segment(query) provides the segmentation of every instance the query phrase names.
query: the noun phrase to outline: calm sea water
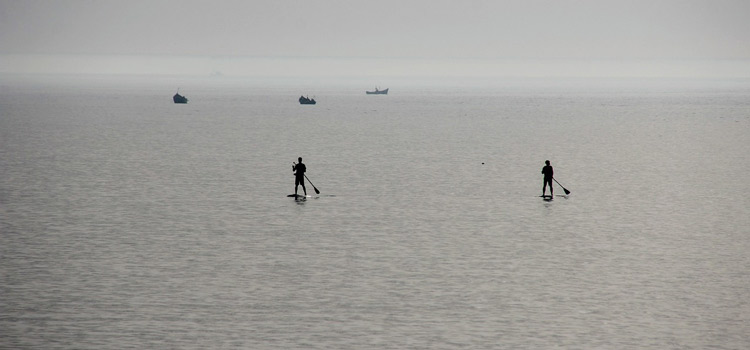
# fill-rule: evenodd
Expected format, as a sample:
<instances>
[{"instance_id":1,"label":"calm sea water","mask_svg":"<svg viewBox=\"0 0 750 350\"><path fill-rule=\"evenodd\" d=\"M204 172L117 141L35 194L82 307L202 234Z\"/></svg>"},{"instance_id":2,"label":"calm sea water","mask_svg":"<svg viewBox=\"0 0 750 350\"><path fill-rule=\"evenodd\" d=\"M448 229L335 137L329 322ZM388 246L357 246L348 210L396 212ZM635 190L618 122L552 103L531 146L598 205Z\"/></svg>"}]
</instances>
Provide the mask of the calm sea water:
<instances>
[{"instance_id":1,"label":"calm sea water","mask_svg":"<svg viewBox=\"0 0 750 350\"><path fill-rule=\"evenodd\" d=\"M65 81L0 79L0 349L746 349L750 347L750 110L750 81L515 81L489 88L392 87L388 96L365 96L366 87L264 86L238 81L79 78ZM301 155L320 194L298 202L285 196L294 192L291 164ZM542 202L540 169L549 158L557 178L572 194ZM175 106L170 98L178 85L191 103ZM316 106L300 106L296 100L301 93L317 97Z\"/></svg>"}]
</instances>

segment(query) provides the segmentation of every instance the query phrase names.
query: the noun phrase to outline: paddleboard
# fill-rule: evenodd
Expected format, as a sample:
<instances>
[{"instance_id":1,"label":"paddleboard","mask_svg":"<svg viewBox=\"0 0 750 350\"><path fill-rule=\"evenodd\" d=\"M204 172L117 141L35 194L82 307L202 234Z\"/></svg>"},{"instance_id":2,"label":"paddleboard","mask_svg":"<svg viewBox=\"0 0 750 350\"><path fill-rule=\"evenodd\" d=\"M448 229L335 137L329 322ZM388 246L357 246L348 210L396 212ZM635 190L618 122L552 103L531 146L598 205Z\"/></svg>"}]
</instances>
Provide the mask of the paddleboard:
<instances>
[{"instance_id":1,"label":"paddleboard","mask_svg":"<svg viewBox=\"0 0 750 350\"><path fill-rule=\"evenodd\" d=\"M290 197L295 198L293 197L300 198L309 198L312 196L308 195L307 196L303 195L295 194L291 194L286 197Z\"/></svg>"}]
</instances>

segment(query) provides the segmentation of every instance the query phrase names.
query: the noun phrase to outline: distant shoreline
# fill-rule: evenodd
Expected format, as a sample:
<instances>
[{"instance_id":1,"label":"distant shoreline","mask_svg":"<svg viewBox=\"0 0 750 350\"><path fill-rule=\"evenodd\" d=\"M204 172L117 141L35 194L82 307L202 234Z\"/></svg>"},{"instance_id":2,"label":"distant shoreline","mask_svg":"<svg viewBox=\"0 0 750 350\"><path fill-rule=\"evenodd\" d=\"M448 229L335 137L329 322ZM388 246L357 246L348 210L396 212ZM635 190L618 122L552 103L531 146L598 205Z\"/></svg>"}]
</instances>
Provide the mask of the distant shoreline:
<instances>
[{"instance_id":1,"label":"distant shoreline","mask_svg":"<svg viewBox=\"0 0 750 350\"><path fill-rule=\"evenodd\" d=\"M188 76L222 78L244 78L248 77L321 79L326 78L344 78L368 80L367 86L386 83L385 79L478 79L595 78L613 78L730 79L750 79L750 60L731 59L721 60L679 60L650 59L634 60L600 59L537 59L405 58L330 57L178 56L152 55L84 55L0 54L0 74L74 74Z\"/></svg>"}]
</instances>

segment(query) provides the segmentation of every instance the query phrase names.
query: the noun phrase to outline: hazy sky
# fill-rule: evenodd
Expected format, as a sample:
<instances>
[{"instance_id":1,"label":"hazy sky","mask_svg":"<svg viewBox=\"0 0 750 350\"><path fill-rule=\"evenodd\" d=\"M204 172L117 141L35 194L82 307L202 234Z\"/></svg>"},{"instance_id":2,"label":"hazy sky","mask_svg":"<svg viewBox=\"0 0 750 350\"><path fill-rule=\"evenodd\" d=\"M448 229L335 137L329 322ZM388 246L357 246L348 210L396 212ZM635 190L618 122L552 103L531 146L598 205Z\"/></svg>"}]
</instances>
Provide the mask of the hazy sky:
<instances>
[{"instance_id":1,"label":"hazy sky","mask_svg":"<svg viewBox=\"0 0 750 350\"><path fill-rule=\"evenodd\" d=\"M252 56L261 57L442 59L523 60L750 60L750 0L578 0L445 1L439 0L341 0L268 1L124 0L0 0L0 55L52 54L87 55L192 55L229 57Z\"/></svg>"}]
</instances>

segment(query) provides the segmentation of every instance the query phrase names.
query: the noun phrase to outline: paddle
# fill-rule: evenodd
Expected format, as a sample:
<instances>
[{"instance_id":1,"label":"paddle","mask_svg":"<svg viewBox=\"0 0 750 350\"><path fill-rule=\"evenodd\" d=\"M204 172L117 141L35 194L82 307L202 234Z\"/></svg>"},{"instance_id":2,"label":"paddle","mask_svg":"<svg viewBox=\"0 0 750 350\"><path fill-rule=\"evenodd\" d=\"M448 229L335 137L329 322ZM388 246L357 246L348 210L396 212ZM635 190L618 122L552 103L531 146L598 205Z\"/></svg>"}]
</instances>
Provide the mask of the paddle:
<instances>
[{"instance_id":1,"label":"paddle","mask_svg":"<svg viewBox=\"0 0 750 350\"><path fill-rule=\"evenodd\" d=\"M561 186L567 196L568 195L570 194L570 191L568 190L563 186L555 179L553 177L553 179L557 184Z\"/></svg>"},{"instance_id":2,"label":"paddle","mask_svg":"<svg viewBox=\"0 0 750 350\"><path fill-rule=\"evenodd\" d=\"M309 179L305 174L304 176L307 180L313 187L315 192L317 193L315 194L320 194L320 192L315 186ZM567 193L567 190L566 191Z\"/></svg>"}]
</instances>

